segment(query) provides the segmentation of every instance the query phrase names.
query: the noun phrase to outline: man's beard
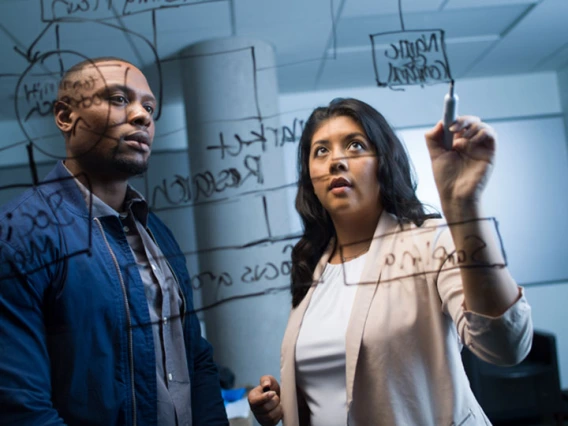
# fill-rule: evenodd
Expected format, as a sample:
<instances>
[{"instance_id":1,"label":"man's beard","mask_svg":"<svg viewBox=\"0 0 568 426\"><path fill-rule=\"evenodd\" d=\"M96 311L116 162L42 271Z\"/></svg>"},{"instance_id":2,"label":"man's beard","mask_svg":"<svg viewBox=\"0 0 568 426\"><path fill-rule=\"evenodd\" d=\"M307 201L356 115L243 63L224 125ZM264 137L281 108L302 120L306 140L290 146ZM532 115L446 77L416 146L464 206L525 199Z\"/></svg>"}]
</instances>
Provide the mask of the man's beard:
<instances>
[{"instance_id":1,"label":"man's beard","mask_svg":"<svg viewBox=\"0 0 568 426\"><path fill-rule=\"evenodd\" d=\"M115 152L105 158L94 156L90 156L82 159L81 163L84 170L97 175L109 177L113 176L120 179L126 179L143 174L148 170L148 160L138 160L138 161L122 157L119 153Z\"/></svg>"},{"instance_id":2,"label":"man's beard","mask_svg":"<svg viewBox=\"0 0 568 426\"><path fill-rule=\"evenodd\" d=\"M109 164L112 167L113 171L122 173L130 177L132 177L143 174L147 171L149 158L145 158L147 159L138 161L122 157L120 151L120 143L115 148L112 153Z\"/></svg>"},{"instance_id":3,"label":"man's beard","mask_svg":"<svg viewBox=\"0 0 568 426\"><path fill-rule=\"evenodd\" d=\"M108 177L115 176L120 179L134 177L145 173L148 169L149 155L144 159L136 159L128 158L128 154L121 152L121 142L116 138L111 138L117 142L115 146L110 149L99 146L104 141L102 136L97 142L85 147L83 151L76 154L71 158L75 159L81 166L83 170L96 175L104 176Z\"/></svg>"},{"instance_id":4,"label":"man's beard","mask_svg":"<svg viewBox=\"0 0 568 426\"><path fill-rule=\"evenodd\" d=\"M117 156L113 158L113 165L115 170L125 174L133 177L142 174L146 172L148 168L148 161L136 161L128 160Z\"/></svg>"}]
</instances>

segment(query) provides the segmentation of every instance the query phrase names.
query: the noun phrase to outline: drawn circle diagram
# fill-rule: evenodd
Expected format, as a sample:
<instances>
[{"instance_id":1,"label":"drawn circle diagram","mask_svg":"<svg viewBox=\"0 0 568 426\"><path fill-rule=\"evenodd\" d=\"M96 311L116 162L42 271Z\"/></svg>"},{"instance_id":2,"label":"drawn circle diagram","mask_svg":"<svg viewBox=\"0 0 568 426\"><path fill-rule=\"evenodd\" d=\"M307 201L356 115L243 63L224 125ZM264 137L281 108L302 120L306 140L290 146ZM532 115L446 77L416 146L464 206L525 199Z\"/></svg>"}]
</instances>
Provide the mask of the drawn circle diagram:
<instances>
[{"instance_id":1,"label":"drawn circle diagram","mask_svg":"<svg viewBox=\"0 0 568 426\"><path fill-rule=\"evenodd\" d=\"M65 71L61 66L63 57L73 56L76 62L90 59L78 52L60 51L46 52L32 63L19 79L16 88L16 94L15 111L18 122L27 139L34 144L36 149L46 155L55 158L63 158L65 154L62 150L61 135L57 133L57 129L54 125L53 109L57 98L60 78ZM58 143L52 145L46 142L53 137L57 137ZM99 69L96 68L99 80L104 83L104 78ZM56 134L46 134L46 129L54 129ZM108 126L110 109L106 111L106 122ZM90 81L82 82L78 81L77 85L86 84L91 85Z\"/></svg>"},{"instance_id":2,"label":"drawn circle diagram","mask_svg":"<svg viewBox=\"0 0 568 426\"><path fill-rule=\"evenodd\" d=\"M15 112L20 127L26 138L38 151L47 156L56 159L66 158L66 154L62 136L54 121L53 110L57 97L61 78L70 67L80 62L103 56L113 56L114 51L103 44L90 49L89 54L66 48L51 50L41 54L30 55L30 63L18 80L15 90ZM155 93L158 103L155 114L155 121L160 117L162 98L162 84L161 65L154 46L145 38L124 28L119 28L113 25L105 23L86 22L82 24L101 26L103 30L112 35L117 32L122 36L127 32L131 41L137 37L138 43L138 49L144 51L147 57L151 57L151 64L157 68L157 82L154 78ZM82 80L78 79L73 87L86 92L93 89L94 81ZM101 106L100 99L93 96L80 99L82 108L87 108L96 102ZM71 27L75 27L68 33L81 29L78 22L70 24L61 24L61 30ZM101 71L94 65L97 70L99 84L106 85ZM124 58L120 51L115 56L131 62L130 58ZM110 117L110 104L106 112L107 124ZM94 148L95 143L85 151Z\"/></svg>"}]
</instances>

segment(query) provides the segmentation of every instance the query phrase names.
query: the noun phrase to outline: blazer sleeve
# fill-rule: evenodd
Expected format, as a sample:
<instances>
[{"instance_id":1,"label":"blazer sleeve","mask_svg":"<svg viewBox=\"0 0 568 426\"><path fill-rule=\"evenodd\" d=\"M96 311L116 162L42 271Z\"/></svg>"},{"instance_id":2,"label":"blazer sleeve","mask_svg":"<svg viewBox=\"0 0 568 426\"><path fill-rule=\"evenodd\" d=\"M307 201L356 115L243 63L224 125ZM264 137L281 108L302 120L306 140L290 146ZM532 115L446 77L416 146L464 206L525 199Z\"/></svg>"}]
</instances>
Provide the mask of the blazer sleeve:
<instances>
[{"instance_id":1,"label":"blazer sleeve","mask_svg":"<svg viewBox=\"0 0 568 426\"><path fill-rule=\"evenodd\" d=\"M21 253L0 241L0 411L3 425L32 426L38 425L53 426L65 425L51 402L51 383L50 362L47 348L41 291L34 284L34 277L39 273L25 274L19 270L17 259L21 258Z\"/></svg>"},{"instance_id":2,"label":"blazer sleeve","mask_svg":"<svg viewBox=\"0 0 568 426\"><path fill-rule=\"evenodd\" d=\"M445 261L435 278L438 291L442 304L443 312L451 317L456 326L461 343L465 345L475 354L484 361L499 365L515 365L522 361L530 350L532 344L533 328L531 314L531 309L525 297L523 288L519 287L519 296L515 303L499 317L491 317L464 310L464 294L460 271L456 262ZM432 252L452 254L455 250L449 227L443 223L439 228L436 238L432 247ZM440 255L432 257L440 258Z\"/></svg>"}]
</instances>

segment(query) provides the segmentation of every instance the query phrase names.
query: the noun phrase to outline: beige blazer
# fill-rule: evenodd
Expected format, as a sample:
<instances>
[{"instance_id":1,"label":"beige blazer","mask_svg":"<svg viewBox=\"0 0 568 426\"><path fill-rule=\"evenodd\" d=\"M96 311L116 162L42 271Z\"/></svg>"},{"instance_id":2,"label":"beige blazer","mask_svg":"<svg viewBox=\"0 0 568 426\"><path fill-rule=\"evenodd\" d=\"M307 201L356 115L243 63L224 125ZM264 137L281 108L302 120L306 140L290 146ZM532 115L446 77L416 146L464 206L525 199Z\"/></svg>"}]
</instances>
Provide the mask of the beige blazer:
<instances>
[{"instance_id":1,"label":"beige blazer","mask_svg":"<svg viewBox=\"0 0 568 426\"><path fill-rule=\"evenodd\" d=\"M473 395L461 361L460 353L463 343L483 360L508 366L519 362L527 355L532 343L532 324L529 306L521 289L518 301L501 317L490 318L464 310L462 285L455 254L443 262L454 249L449 229L442 220L429 220L420 228L410 225L400 226L394 217L386 212L381 215L360 282L357 290L346 334L346 392L347 410L345 424L360 426L376 425L457 426L486 425L490 423ZM303 318L315 288L314 284L300 304L291 311L281 350L281 399L285 426L307 426L310 420L300 420L299 412L304 413L305 402L296 387L295 347ZM316 286L333 248L332 242L313 272Z\"/></svg>"}]
</instances>

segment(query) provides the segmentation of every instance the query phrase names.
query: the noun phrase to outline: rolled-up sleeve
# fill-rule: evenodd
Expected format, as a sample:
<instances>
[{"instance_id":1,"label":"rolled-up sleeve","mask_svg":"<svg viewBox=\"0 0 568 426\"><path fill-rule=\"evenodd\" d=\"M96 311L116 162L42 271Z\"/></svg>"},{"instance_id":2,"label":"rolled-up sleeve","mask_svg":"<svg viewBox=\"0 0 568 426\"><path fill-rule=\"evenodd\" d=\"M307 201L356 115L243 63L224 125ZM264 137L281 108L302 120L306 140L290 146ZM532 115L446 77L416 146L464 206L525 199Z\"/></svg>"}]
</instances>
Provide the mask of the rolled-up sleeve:
<instances>
[{"instance_id":1,"label":"rolled-up sleeve","mask_svg":"<svg viewBox=\"0 0 568 426\"><path fill-rule=\"evenodd\" d=\"M464 342L469 349L483 360L498 365L514 365L520 363L527 355L532 345L533 329L531 318L531 308L526 299L523 288L519 286L519 299L504 313L498 317L490 317L469 311L464 311L465 321Z\"/></svg>"},{"instance_id":2,"label":"rolled-up sleeve","mask_svg":"<svg viewBox=\"0 0 568 426\"><path fill-rule=\"evenodd\" d=\"M533 331L531 308L526 298L522 287L518 287L519 295L517 299L504 313L497 317L491 317L466 310L464 294L460 270L457 262L444 262L435 278L439 295L441 299L443 312L451 317L456 326L461 342L482 360L493 364L505 366L518 364L526 357L532 345ZM432 246L432 251L443 246L445 253L451 254L456 251L448 227L442 224L435 242Z\"/></svg>"}]
</instances>

